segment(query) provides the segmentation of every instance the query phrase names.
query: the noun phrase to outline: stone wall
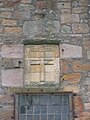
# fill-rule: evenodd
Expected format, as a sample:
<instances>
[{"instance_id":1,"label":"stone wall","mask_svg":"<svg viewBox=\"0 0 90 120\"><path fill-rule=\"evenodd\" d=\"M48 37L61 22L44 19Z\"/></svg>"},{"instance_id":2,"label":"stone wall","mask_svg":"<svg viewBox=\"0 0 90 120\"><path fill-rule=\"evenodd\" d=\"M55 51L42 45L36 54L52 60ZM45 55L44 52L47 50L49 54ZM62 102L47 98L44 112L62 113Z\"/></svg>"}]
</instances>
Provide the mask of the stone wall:
<instances>
[{"instance_id":1,"label":"stone wall","mask_svg":"<svg viewBox=\"0 0 90 120\"><path fill-rule=\"evenodd\" d=\"M61 75L61 84L60 88L56 89L38 89L39 93L41 91L47 92L45 91L57 91L61 92L68 91L72 91L74 94L74 114L75 120L89 120L90 118L90 1L88 0L58 0L54 3L53 7L53 3L47 2L47 8L44 3L40 4L38 1L36 5L36 0L23 0L13 3L15 4L10 4L10 2L4 4L5 0L0 0L0 120L13 120L14 118L14 93L18 91L19 92L35 92L38 90L34 88L23 88L24 84L23 85L24 78L23 80L24 70L24 48L23 41L32 39L35 40L59 40L60 42L60 53ZM40 8L40 13L45 7L46 11L43 11L43 14L39 13L39 15L36 10L36 8Z\"/></svg>"}]
</instances>

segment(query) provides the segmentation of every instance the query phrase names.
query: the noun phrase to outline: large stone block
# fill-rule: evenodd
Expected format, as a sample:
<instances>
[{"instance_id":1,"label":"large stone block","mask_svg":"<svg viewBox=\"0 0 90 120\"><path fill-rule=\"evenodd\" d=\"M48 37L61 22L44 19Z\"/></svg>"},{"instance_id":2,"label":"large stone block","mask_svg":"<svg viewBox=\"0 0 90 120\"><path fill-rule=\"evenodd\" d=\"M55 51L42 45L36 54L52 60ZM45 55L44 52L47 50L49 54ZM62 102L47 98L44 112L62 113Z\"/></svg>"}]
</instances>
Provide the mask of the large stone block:
<instances>
[{"instance_id":1,"label":"large stone block","mask_svg":"<svg viewBox=\"0 0 90 120\"><path fill-rule=\"evenodd\" d=\"M4 26L0 25L0 33L3 33L4 28L2 27Z\"/></svg>"},{"instance_id":2,"label":"large stone block","mask_svg":"<svg viewBox=\"0 0 90 120\"><path fill-rule=\"evenodd\" d=\"M87 58L90 59L90 51L87 51Z\"/></svg>"},{"instance_id":3,"label":"large stone block","mask_svg":"<svg viewBox=\"0 0 90 120\"><path fill-rule=\"evenodd\" d=\"M5 27L4 33L5 31L5 33L14 34L21 34L22 32L22 27Z\"/></svg>"},{"instance_id":4,"label":"large stone block","mask_svg":"<svg viewBox=\"0 0 90 120\"><path fill-rule=\"evenodd\" d=\"M62 79L65 81L68 81L70 85L71 84L78 84L79 83L81 78L81 74L79 73L69 73L71 74L67 74L63 75Z\"/></svg>"},{"instance_id":5,"label":"large stone block","mask_svg":"<svg viewBox=\"0 0 90 120\"><path fill-rule=\"evenodd\" d=\"M26 35L33 35L31 36L38 34L40 34L42 30L42 24L41 23L43 22L39 21L25 21L23 25L23 33Z\"/></svg>"},{"instance_id":6,"label":"large stone block","mask_svg":"<svg viewBox=\"0 0 90 120\"><path fill-rule=\"evenodd\" d=\"M86 110L90 110L90 103L85 103L85 108Z\"/></svg>"},{"instance_id":7,"label":"large stone block","mask_svg":"<svg viewBox=\"0 0 90 120\"><path fill-rule=\"evenodd\" d=\"M71 27L67 25L63 25L61 28L61 32L64 33L71 33Z\"/></svg>"},{"instance_id":8,"label":"large stone block","mask_svg":"<svg viewBox=\"0 0 90 120\"><path fill-rule=\"evenodd\" d=\"M32 0L21 0L21 2L27 4L27 3L31 3Z\"/></svg>"},{"instance_id":9,"label":"large stone block","mask_svg":"<svg viewBox=\"0 0 90 120\"><path fill-rule=\"evenodd\" d=\"M89 28L88 24L74 24L73 23L72 28L73 33L88 33L89 32Z\"/></svg>"},{"instance_id":10,"label":"large stone block","mask_svg":"<svg viewBox=\"0 0 90 120\"><path fill-rule=\"evenodd\" d=\"M72 10L73 13L83 13L87 12L87 7L74 7Z\"/></svg>"},{"instance_id":11,"label":"large stone block","mask_svg":"<svg viewBox=\"0 0 90 120\"><path fill-rule=\"evenodd\" d=\"M1 47L2 57L11 58L23 58L23 45L19 44L20 45L4 45Z\"/></svg>"},{"instance_id":12,"label":"large stone block","mask_svg":"<svg viewBox=\"0 0 90 120\"><path fill-rule=\"evenodd\" d=\"M11 14L13 13L10 12L2 12L0 16L2 18L11 18Z\"/></svg>"},{"instance_id":13,"label":"large stone block","mask_svg":"<svg viewBox=\"0 0 90 120\"><path fill-rule=\"evenodd\" d=\"M61 44L60 47L60 56L61 60L63 58L82 58L82 48L83 47L74 45L66 44Z\"/></svg>"},{"instance_id":14,"label":"large stone block","mask_svg":"<svg viewBox=\"0 0 90 120\"><path fill-rule=\"evenodd\" d=\"M4 70L1 70L2 80L2 86L13 87L18 87L23 86L23 69L8 69Z\"/></svg>"},{"instance_id":15,"label":"large stone block","mask_svg":"<svg viewBox=\"0 0 90 120\"><path fill-rule=\"evenodd\" d=\"M60 28L60 24L58 20L56 21L51 22L53 21L51 20L50 20L45 23L42 22L44 21L25 21L23 25L23 33L26 35L35 36L41 34L42 34L42 31L44 35L46 31L48 35L49 34L52 32L54 34L59 33Z\"/></svg>"},{"instance_id":16,"label":"large stone block","mask_svg":"<svg viewBox=\"0 0 90 120\"><path fill-rule=\"evenodd\" d=\"M57 8L59 9L63 9L70 8L71 7L71 3L69 2L60 2L58 3L57 4Z\"/></svg>"},{"instance_id":17,"label":"large stone block","mask_svg":"<svg viewBox=\"0 0 90 120\"><path fill-rule=\"evenodd\" d=\"M18 9L20 11L27 11L30 12L33 8L34 10L34 6L30 4L25 4L21 3L23 4L19 4Z\"/></svg>"},{"instance_id":18,"label":"large stone block","mask_svg":"<svg viewBox=\"0 0 90 120\"><path fill-rule=\"evenodd\" d=\"M79 116L80 113L83 112L84 108L83 102L81 97L79 96L74 96L74 112L76 116Z\"/></svg>"},{"instance_id":19,"label":"large stone block","mask_svg":"<svg viewBox=\"0 0 90 120\"><path fill-rule=\"evenodd\" d=\"M80 116L79 120L90 120L90 112L82 112L80 115Z\"/></svg>"},{"instance_id":20,"label":"large stone block","mask_svg":"<svg viewBox=\"0 0 90 120\"><path fill-rule=\"evenodd\" d=\"M13 116L14 118L13 114L14 110L4 110L0 111L0 120L12 120Z\"/></svg>"},{"instance_id":21,"label":"large stone block","mask_svg":"<svg viewBox=\"0 0 90 120\"><path fill-rule=\"evenodd\" d=\"M66 91L75 93L79 93L79 89L78 86L74 85L67 85L69 86L64 86L63 92L64 91Z\"/></svg>"},{"instance_id":22,"label":"large stone block","mask_svg":"<svg viewBox=\"0 0 90 120\"><path fill-rule=\"evenodd\" d=\"M61 71L62 75L64 73L70 73L72 70L71 65L72 65L71 61L61 60Z\"/></svg>"},{"instance_id":23,"label":"large stone block","mask_svg":"<svg viewBox=\"0 0 90 120\"><path fill-rule=\"evenodd\" d=\"M90 64L88 62L87 64L79 62L80 61L77 61L73 62L73 70L76 71L90 71Z\"/></svg>"},{"instance_id":24,"label":"large stone block","mask_svg":"<svg viewBox=\"0 0 90 120\"><path fill-rule=\"evenodd\" d=\"M61 17L61 23L70 23L79 22L79 15L77 14L62 14Z\"/></svg>"},{"instance_id":25,"label":"large stone block","mask_svg":"<svg viewBox=\"0 0 90 120\"><path fill-rule=\"evenodd\" d=\"M7 26L16 26L17 25L17 21L16 20L4 19L2 21L2 25Z\"/></svg>"},{"instance_id":26,"label":"large stone block","mask_svg":"<svg viewBox=\"0 0 90 120\"><path fill-rule=\"evenodd\" d=\"M13 17L14 19L25 20L30 20L30 12L26 11L27 12L23 11L16 11L13 13Z\"/></svg>"},{"instance_id":27,"label":"large stone block","mask_svg":"<svg viewBox=\"0 0 90 120\"><path fill-rule=\"evenodd\" d=\"M89 0L79 0L79 5L82 6L87 6L89 2Z\"/></svg>"},{"instance_id":28,"label":"large stone block","mask_svg":"<svg viewBox=\"0 0 90 120\"><path fill-rule=\"evenodd\" d=\"M83 42L83 46L86 50L90 50L90 38L85 38Z\"/></svg>"},{"instance_id":29,"label":"large stone block","mask_svg":"<svg viewBox=\"0 0 90 120\"><path fill-rule=\"evenodd\" d=\"M0 103L3 104L13 104L14 100L14 98L10 95L1 95L0 98Z\"/></svg>"},{"instance_id":30,"label":"large stone block","mask_svg":"<svg viewBox=\"0 0 90 120\"><path fill-rule=\"evenodd\" d=\"M16 59L17 58L9 59L4 58L2 62L2 67L4 67L6 69L21 68L24 66L24 63L22 59L18 58Z\"/></svg>"}]
</instances>

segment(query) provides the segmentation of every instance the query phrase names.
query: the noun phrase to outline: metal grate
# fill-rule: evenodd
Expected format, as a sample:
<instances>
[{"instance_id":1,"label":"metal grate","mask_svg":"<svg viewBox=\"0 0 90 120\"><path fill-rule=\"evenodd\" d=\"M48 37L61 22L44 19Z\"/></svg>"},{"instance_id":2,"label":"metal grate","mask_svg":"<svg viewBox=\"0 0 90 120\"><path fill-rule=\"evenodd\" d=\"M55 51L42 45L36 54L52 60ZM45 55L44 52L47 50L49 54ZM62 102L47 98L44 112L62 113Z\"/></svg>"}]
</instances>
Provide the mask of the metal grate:
<instances>
[{"instance_id":1,"label":"metal grate","mask_svg":"<svg viewBox=\"0 0 90 120\"><path fill-rule=\"evenodd\" d=\"M15 106L16 110L15 110L16 112L16 120L73 120L72 103L72 94L68 93L69 94L21 94L17 95L16 100L16 108Z\"/></svg>"}]
</instances>

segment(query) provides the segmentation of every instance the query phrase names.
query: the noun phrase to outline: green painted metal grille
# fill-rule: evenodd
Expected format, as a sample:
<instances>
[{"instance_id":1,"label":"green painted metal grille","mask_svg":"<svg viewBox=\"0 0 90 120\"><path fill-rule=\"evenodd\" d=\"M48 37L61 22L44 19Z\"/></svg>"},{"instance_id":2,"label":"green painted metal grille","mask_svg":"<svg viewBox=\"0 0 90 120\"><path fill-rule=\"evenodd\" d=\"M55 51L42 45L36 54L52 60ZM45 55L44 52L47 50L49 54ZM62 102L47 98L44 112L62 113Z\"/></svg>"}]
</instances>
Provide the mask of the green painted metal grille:
<instances>
[{"instance_id":1,"label":"green painted metal grille","mask_svg":"<svg viewBox=\"0 0 90 120\"><path fill-rule=\"evenodd\" d=\"M19 94L18 96L17 94L16 101L16 119L21 120L73 120L72 103L72 94Z\"/></svg>"}]
</instances>

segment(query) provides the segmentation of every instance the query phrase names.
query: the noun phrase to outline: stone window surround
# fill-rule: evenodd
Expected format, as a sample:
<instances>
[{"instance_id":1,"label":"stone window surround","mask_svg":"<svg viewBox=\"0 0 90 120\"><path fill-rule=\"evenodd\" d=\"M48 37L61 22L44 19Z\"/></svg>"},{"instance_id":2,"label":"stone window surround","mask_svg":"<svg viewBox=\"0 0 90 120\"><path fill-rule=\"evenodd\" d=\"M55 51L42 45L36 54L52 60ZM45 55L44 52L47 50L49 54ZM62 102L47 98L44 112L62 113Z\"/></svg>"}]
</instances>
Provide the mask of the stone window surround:
<instances>
[{"instance_id":1,"label":"stone window surround","mask_svg":"<svg viewBox=\"0 0 90 120\"><path fill-rule=\"evenodd\" d=\"M23 41L24 46L27 46L28 45L29 46L29 45L32 45L33 46L33 45L58 45L58 48L59 50L58 51L60 52L60 41L57 40L25 40L25 41ZM59 80L56 83L52 84L52 87L53 85L58 84L60 86L60 72L59 72ZM59 54L59 69L60 69L60 54ZM42 83L42 81L40 81L39 83L36 84L40 85L40 83ZM50 82L47 82L47 83L43 82L45 84L48 85L48 83L50 83ZM25 85L25 76L24 76L24 85ZM35 83L34 82L30 83L35 85ZM26 84L27 87L29 84ZM24 52L24 56L25 56L25 52ZM24 66L24 70L25 70L25 66ZM25 50L25 47L24 47L24 50ZM25 59L24 59L25 60ZM52 83L52 82L51 82ZM43 85L42 86L43 86Z\"/></svg>"}]
</instances>

